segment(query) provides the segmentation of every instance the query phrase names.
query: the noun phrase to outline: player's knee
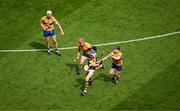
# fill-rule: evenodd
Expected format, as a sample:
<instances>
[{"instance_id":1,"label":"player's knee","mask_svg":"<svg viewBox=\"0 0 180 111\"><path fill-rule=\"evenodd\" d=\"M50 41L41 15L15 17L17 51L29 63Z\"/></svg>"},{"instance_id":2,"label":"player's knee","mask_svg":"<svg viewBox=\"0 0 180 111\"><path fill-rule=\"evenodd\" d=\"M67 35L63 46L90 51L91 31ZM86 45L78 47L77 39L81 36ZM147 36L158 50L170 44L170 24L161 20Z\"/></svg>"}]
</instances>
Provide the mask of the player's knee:
<instances>
[{"instance_id":1,"label":"player's knee","mask_svg":"<svg viewBox=\"0 0 180 111\"><path fill-rule=\"evenodd\" d=\"M112 77L114 75L110 73L109 76Z\"/></svg>"},{"instance_id":2,"label":"player's knee","mask_svg":"<svg viewBox=\"0 0 180 111\"><path fill-rule=\"evenodd\" d=\"M110 69L109 74L109 75L113 75L113 73Z\"/></svg>"},{"instance_id":3,"label":"player's knee","mask_svg":"<svg viewBox=\"0 0 180 111\"><path fill-rule=\"evenodd\" d=\"M78 65L82 66L84 64L81 63Z\"/></svg>"},{"instance_id":4,"label":"player's knee","mask_svg":"<svg viewBox=\"0 0 180 111\"><path fill-rule=\"evenodd\" d=\"M83 64L79 64L79 69L83 69L84 65Z\"/></svg>"},{"instance_id":5,"label":"player's knee","mask_svg":"<svg viewBox=\"0 0 180 111\"><path fill-rule=\"evenodd\" d=\"M89 77L87 77L86 76L85 81L89 81Z\"/></svg>"},{"instance_id":6,"label":"player's knee","mask_svg":"<svg viewBox=\"0 0 180 111\"><path fill-rule=\"evenodd\" d=\"M117 73L116 75L117 77L121 77L121 73Z\"/></svg>"},{"instance_id":7,"label":"player's knee","mask_svg":"<svg viewBox=\"0 0 180 111\"><path fill-rule=\"evenodd\" d=\"M84 62L80 61L79 65L83 65L83 63Z\"/></svg>"},{"instance_id":8,"label":"player's knee","mask_svg":"<svg viewBox=\"0 0 180 111\"><path fill-rule=\"evenodd\" d=\"M85 80L85 81L89 81L87 77Z\"/></svg>"},{"instance_id":9,"label":"player's knee","mask_svg":"<svg viewBox=\"0 0 180 111\"><path fill-rule=\"evenodd\" d=\"M51 42L47 41L44 43L48 44Z\"/></svg>"},{"instance_id":10,"label":"player's knee","mask_svg":"<svg viewBox=\"0 0 180 111\"><path fill-rule=\"evenodd\" d=\"M83 65L84 64L84 60L80 60L80 65Z\"/></svg>"},{"instance_id":11,"label":"player's knee","mask_svg":"<svg viewBox=\"0 0 180 111\"><path fill-rule=\"evenodd\" d=\"M83 64L85 62L86 58L82 56L80 60L80 64Z\"/></svg>"},{"instance_id":12,"label":"player's knee","mask_svg":"<svg viewBox=\"0 0 180 111\"><path fill-rule=\"evenodd\" d=\"M56 44L57 44L57 41L54 40L53 43Z\"/></svg>"}]
</instances>

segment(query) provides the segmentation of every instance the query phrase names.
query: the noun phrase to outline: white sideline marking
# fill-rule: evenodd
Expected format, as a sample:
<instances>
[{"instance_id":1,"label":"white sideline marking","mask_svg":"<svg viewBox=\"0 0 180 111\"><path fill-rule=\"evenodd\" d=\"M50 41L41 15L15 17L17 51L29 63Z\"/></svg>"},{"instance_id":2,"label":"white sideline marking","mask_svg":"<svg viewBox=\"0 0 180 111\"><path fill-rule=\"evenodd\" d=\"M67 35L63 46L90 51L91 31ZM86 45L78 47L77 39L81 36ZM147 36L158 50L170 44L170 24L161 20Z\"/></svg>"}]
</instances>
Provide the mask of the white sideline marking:
<instances>
[{"instance_id":1,"label":"white sideline marking","mask_svg":"<svg viewBox=\"0 0 180 111\"><path fill-rule=\"evenodd\" d=\"M138 39L134 39L130 40L122 41L109 43L97 44L94 46L105 46L119 44L123 44L128 43L141 41L153 39L158 38L167 37L168 36L180 34L180 31L176 31L178 32L173 32L159 35L147 37L142 38ZM0 50L0 53L11 52L34 52L43 51L47 51L47 49L26 49L22 50ZM59 48L62 50L76 49L78 47L66 47L64 48ZM53 49L52 49L50 50L55 50Z\"/></svg>"}]
</instances>

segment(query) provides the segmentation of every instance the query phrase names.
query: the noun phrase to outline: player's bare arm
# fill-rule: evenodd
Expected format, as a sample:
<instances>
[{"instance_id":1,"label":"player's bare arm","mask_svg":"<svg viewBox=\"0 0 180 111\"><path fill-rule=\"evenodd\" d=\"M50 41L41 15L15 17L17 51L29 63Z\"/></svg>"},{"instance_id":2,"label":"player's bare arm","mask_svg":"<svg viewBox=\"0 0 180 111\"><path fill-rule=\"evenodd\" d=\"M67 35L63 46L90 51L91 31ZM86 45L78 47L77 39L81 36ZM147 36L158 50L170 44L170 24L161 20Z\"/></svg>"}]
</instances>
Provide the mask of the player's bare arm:
<instances>
[{"instance_id":1,"label":"player's bare arm","mask_svg":"<svg viewBox=\"0 0 180 111\"><path fill-rule=\"evenodd\" d=\"M40 25L41 27L44 31L47 30L45 25L44 25L42 21L40 21Z\"/></svg>"},{"instance_id":2,"label":"player's bare arm","mask_svg":"<svg viewBox=\"0 0 180 111\"><path fill-rule=\"evenodd\" d=\"M61 35L64 35L64 32L59 22L57 21L54 23L57 25L61 32Z\"/></svg>"},{"instance_id":3,"label":"player's bare arm","mask_svg":"<svg viewBox=\"0 0 180 111\"><path fill-rule=\"evenodd\" d=\"M74 61L79 60L80 56L80 50L78 46L78 48L77 55L75 59L74 60Z\"/></svg>"},{"instance_id":4,"label":"player's bare arm","mask_svg":"<svg viewBox=\"0 0 180 111\"><path fill-rule=\"evenodd\" d=\"M121 56L116 56L118 57L112 56L113 59L117 60L121 59Z\"/></svg>"}]
</instances>

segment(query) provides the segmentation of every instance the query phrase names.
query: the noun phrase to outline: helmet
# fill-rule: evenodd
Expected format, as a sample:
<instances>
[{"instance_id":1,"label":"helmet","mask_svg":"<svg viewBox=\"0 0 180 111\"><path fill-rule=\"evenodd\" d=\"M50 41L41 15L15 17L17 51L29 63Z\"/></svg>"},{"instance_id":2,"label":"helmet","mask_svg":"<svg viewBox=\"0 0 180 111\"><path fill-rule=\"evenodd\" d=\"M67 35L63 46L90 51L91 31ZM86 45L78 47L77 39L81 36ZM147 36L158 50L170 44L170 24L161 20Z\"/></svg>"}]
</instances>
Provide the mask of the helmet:
<instances>
[{"instance_id":1,"label":"helmet","mask_svg":"<svg viewBox=\"0 0 180 111\"><path fill-rule=\"evenodd\" d=\"M52 15L52 11L51 10L47 10L47 15Z\"/></svg>"}]
</instances>

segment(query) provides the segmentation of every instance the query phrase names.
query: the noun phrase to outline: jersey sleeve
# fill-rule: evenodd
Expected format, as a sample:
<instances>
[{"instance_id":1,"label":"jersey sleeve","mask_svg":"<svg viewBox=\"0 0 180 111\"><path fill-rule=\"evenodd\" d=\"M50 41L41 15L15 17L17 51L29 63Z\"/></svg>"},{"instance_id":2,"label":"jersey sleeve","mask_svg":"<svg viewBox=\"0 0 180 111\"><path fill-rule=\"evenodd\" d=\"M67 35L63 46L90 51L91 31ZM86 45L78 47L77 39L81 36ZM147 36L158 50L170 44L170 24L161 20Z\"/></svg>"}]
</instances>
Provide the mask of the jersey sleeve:
<instances>
[{"instance_id":1,"label":"jersey sleeve","mask_svg":"<svg viewBox=\"0 0 180 111\"><path fill-rule=\"evenodd\" d=\"M114 56L114 53L112 52L109 54L112 56Z\"/></svg>"},{"instance_id":2,"label":"jersey sleeve","mask_svg":"<svg viewBox=\"0 0 180 111\"><path fill-rule=\"evenodd\" d=\"M85 44L88 49L93 47L92 46L92 45L88 43L85 43Z\"/></svg>"},{"instance_id":3,"label":"jersey sleeve","mask_svg":"<svg viewBox=\"0 0 180 111\"><path fill-rule=\"evenodd\" d=\"M119 52L119 54L122 58L122 52Z\"/></svg>"},{"instance_id":4,"label":"jersey sleeve","mask_svg":"<svg viewBox=\"0 0 180 111\"><path fill-rule=\"evenodd\" d=\"M40 20L40 25L43 30L47 29L46 28L45 23L44 25L44 21L45 17L42 17Z\"/></svg>"},{"instance_id":5,"label":"jersey sleeve","mask_svg":"<svg viewBox=\"0 0 180 111\"><path fill-rule=\"evenodd\" d=\"M40 20L40 23L43 23L44 19L44 18L43 16Z\"/></svg>"},{"instance_id":6,"label":"jersey sleeve","mask_svg":"<svg viewBox=\"0 0 180 111\"><path fill-rule=\"evenodd\" d=\"M58 22L54 16L52 20L53 22L54 23Z\"/></svg>"}]
</instances>

